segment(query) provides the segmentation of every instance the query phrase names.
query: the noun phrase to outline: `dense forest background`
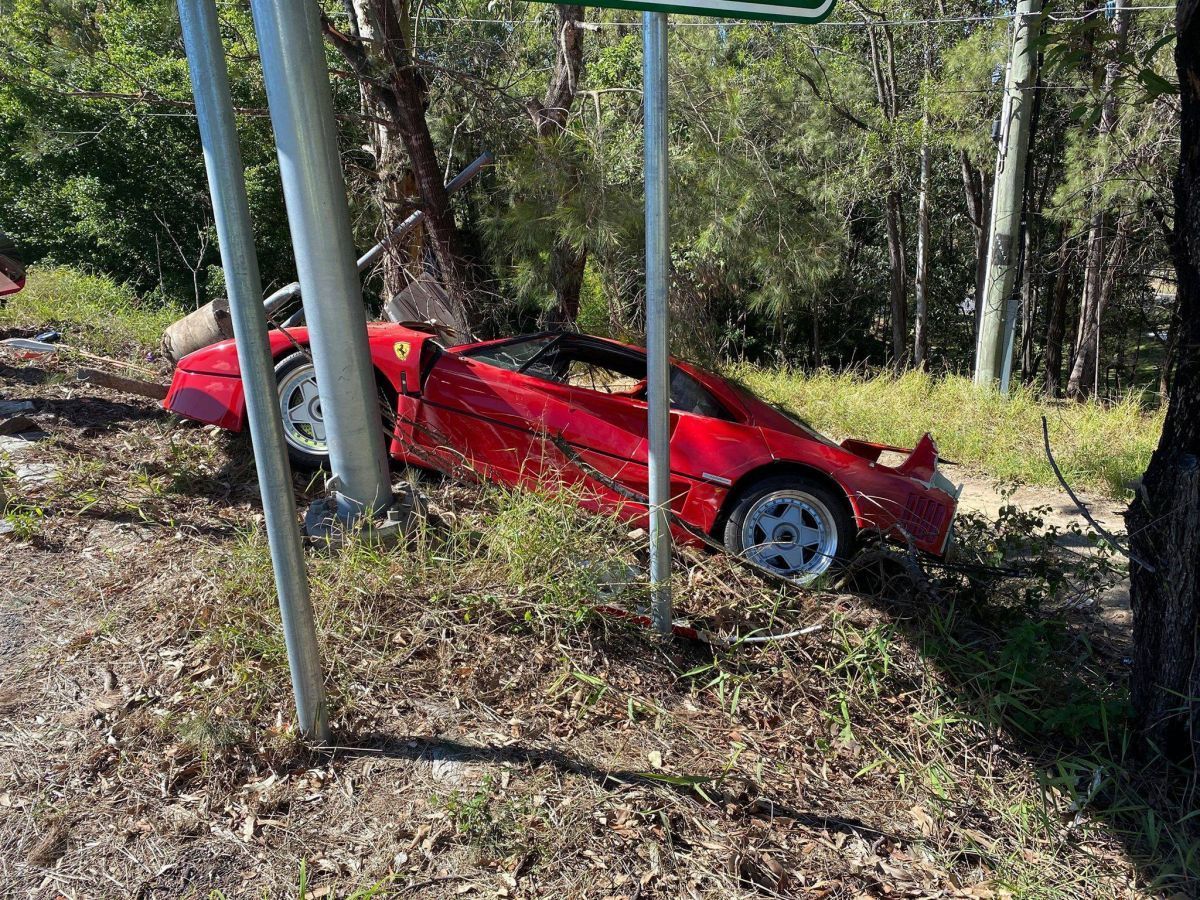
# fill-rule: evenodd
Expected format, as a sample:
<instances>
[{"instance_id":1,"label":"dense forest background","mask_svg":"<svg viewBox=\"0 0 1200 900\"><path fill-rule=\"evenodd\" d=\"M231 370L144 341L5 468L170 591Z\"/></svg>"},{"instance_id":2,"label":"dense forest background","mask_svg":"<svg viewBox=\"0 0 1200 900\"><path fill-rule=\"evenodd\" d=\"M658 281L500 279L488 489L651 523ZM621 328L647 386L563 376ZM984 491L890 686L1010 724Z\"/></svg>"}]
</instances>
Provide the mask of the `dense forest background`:
<instances>
[{"instance_id":1,"label":"dense forest background","mask_svg":"<svg viewBox=\"0 0 1200 900\"><path fill-rule=\"evenodd\" d=\"M670 37L673 350L698 357L811 367L923 365L936 370L965 370L971 363L996 152L992 129L1000 113L1013 10L1005 3L938 1L917 6L847 0L820 26L796 26L673 17ZM571 323L593 332L637 336L642 326L641 38L636 13L517 2L464 0L410 6L390 0L348 0L321 6L357 240L364 248L415 206L427 212L425 239L406 247L367 282L374 299L426 270L450 284L484 334ZM1139 387L1156 399L1177 328L1170 240L1179 130L1171 9L1111 2L1047 6L1028 176L1015 376L1057 395L1109 397ZM100 270L131 282L149 301L200 305L222 294L223 284L176 11L171 0L0 0L0 222L31 258ZM237 0L220 4L266 289L294 279L278 172L248 5ZM451 200L439 186L485 149L497 162ZM401 38L379 41L391 21Z\"/></svg>"}]
</instances>

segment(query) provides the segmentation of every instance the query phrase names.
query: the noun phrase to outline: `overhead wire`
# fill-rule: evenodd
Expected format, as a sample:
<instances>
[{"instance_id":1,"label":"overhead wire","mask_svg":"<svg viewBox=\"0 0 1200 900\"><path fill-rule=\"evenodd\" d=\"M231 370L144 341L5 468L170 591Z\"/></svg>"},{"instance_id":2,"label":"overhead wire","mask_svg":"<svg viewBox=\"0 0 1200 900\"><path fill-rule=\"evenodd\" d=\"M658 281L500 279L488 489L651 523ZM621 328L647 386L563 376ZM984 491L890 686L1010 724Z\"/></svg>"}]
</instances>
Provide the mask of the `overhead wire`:
<instances>
[{"instance_id":1,"label":"overhead wire","mask_svg":"<svg viewBox=\"0 0 1200 900\"><path fill-rule=\"evenodd\" d=\"M1010 21L1018 17L1018 13L1000 13L994 15L885 20L800 22L781 22L714 18L707 18L700 21L686 21L670 20L668 24L672 28L691 27L707 27L714 28L751 25L762 27L785 27L793 25L807 27L859 28L889 26L921 26L999 21ZM422 16L422 21L456 24L488 24L514 26L550 25L549 20L528 19L480 18L441 16ZM1074 22L1083 21L1105 14L1105 9L1100 8L1076 15L1045 13L1045 20L1056 22ZM585 29L641 27L638 20L591 22L582 23ZM1122 13L1176 10L1176 4L1159 5L1122 6Z\"/></svg>"}]
</instances>

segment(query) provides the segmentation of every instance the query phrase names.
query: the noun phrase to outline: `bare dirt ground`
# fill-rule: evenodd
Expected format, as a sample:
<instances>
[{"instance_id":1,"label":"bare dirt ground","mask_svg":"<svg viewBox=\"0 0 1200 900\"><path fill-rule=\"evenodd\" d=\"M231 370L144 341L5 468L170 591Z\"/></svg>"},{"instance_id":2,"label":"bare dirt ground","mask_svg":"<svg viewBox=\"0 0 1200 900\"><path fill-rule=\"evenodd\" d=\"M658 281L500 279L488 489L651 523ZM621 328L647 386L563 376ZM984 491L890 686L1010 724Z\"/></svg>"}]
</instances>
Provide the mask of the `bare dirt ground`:
<instances>
[{"instance_id":1,"label":"bare dirt ground","mask_svg":"<svg viewBox=\"0 0 1200 900\"><path fill-rule=\"evenodd\" d=\"M952 477L963 486L959 509L978 513L988 519L995 519L1003 506L1010 504L1027 511L1037 510L1047 528L1056 528L1064 532L1073 525L1083 529L1086 535L1094 533L1067 494L1059 488L1025 485L1006 485L978 474L955 472ZM1132 620L1129 604L1129 578L1124 577L1107 587L1097 601L1101 618L1115 636L1127 637L1132 627ZM1087 506L1092 516L1107 532L1122 540L1126 534L1124 515L1127 503L1075 489L1076 494ZM1091 553L1094 545L1065 532L1060 541L1064 546L1081 553Z\"/></svg>"},{"instance_id":2,"label":"bare dirt ground","mask_svg":"<svg viewBox=\"0 0 1200 900\"><path fill-rule=\"evenodd\" d=\"M596 897L866 897L1148 896L1153 873L1103 811L1087 811L1092 769L1043 789L1043 775L1070 742L993 714L1000 688L1034 707L1055 691L993 672L995 624L972 620L963 644L927 630L907 609L844 595L778 591L712 558L688 558L676 587L680 601L723 623L762 613L819 629L787 644L726 653L688 644L661 649L636 629L544 606L558 575L534 576L516 588L495 574L500 556L481 556L474 567L442 551L310 561L331 692L336 748L308 750L294 736L283 654L262 547L246 537L256 524L256 488L243 441L171 420L151 403L68 383L66 368L49 371L0 359L0 398L30 400L47 439L6 457L7 509L17 526L0 541L0 897ZM1086 696L1108 697L1121 675L1085 664L1076 634L1103 629L1085 610L1070 610L1073 630L1035 633L1061 637L1061 679L1086 678ZM963 502L986 513L1001 495L983 479L971 479ZM435 485L435 497L458 518L474 515L471 496ZM1055 493L1023 490L1016 499L1066 512ZM19 464L53 467L48 481L16 477ZM1114 524L1115 504L1096 513Z\"/></svg>"}]
</instances>

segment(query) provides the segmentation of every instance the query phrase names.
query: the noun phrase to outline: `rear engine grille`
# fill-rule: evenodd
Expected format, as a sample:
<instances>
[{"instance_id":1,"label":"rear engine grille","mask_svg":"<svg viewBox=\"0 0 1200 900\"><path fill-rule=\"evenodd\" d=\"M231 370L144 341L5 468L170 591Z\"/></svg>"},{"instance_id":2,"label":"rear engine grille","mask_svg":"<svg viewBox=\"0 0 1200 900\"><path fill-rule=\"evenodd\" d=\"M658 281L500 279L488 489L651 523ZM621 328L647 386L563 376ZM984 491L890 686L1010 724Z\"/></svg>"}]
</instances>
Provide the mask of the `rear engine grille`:
<instances>
[{"instance_id":1,"label":"rear engine grille","mask_svg":"<svg viewBox=\"0 0 1200 900\"><path fill-rule=\"evenodd\" d=\"M947 511L945 505L920 494L910 494L900 520L901 524L907 533L916 541L928 541L937 537L945 520Z\"/></svg>"}]
</instances>

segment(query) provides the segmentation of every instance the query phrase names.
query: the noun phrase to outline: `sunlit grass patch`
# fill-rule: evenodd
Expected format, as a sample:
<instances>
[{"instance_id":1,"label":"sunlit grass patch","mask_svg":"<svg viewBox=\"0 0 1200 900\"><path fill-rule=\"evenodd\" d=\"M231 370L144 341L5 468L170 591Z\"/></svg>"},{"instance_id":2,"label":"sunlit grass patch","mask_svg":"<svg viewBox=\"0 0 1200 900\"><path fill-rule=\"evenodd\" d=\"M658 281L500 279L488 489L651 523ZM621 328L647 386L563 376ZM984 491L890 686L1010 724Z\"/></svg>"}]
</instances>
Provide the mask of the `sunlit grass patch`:
<instances>
[{"instance_id":1,"label":"sunlit grass patch","mask_svg":"<svg viewBox=\"0 0 1200 900\"><path fill-rule=\"evenodd\" d=\"M968 377L909 371L900 375L821 371L810 374L739 366L729 373L766 399L796 412L818 429L837 438L856 437L910 448L927 430L934 435L943 456L1001 480L1040 485L1056 483L1043 449L1041 417L1047 416L1055 458L1072 484L1123 497L1128 483L1142 474L1160 435L1164 412L1145 410L1137 395L1128 395L1120 403L1048 403L1030 388L1016 387L1007 398L975 386Z\"/></svg>"},{"instance_id":2,"label":"sunlit grass patch","mask_svg":"<svg viewBox=\"0 0 1200 900\"><path fill-rule=\"evenodd\" d=\"M141 298L129 287L105 275L91 274L67 267L56 266L42 267L30 268L25 289L9 297L0 307L0 328L25 329L55 329L64 332L64 342L97 353L131 360L158 346L165 328L185 313L174 303L154 297Z\"/></svg>"}]
</instances>

